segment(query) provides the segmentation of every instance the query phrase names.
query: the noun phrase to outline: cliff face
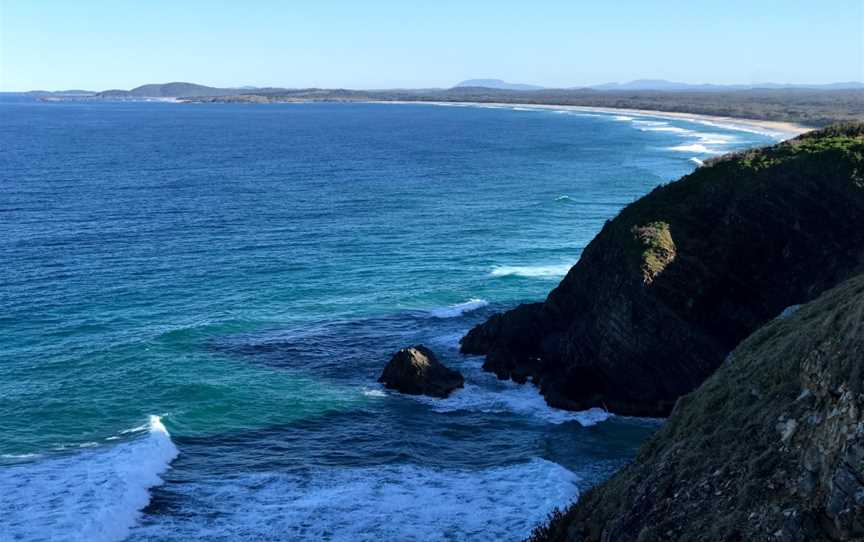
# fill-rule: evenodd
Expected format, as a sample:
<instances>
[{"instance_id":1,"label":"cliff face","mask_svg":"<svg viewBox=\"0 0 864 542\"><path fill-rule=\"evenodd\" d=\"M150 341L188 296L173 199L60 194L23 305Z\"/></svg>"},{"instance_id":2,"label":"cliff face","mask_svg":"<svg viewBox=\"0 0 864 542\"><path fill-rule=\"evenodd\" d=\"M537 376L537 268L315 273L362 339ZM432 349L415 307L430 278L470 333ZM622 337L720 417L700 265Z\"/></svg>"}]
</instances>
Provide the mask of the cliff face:
<instances>
[{"instance_id":1,"label":"cliff face","mask_svg":"<svg viewBox=\"0 0 864 542\"><path fill-rule=\"evenodd\" d=\"M774 320L743 342L720 369L696 391L680 400L668 422L643 447L635 461L605 483L587 492L574 506L534 532L533 541L606 542L690 540L695 541L740 541L777 540L786 542L864 540L864 275L847 281L788 316Z\"/></svg>"},{"instance_id":2,"label":"cliff face","mask_svg":"<svg viewBox=\"0 0 864 542\"><path fill-rule=\"evenodd\" d=\"M577 263L544 302L519 306L472 329L462 340L462 352L486 356L485 369L521 382L533 378L551 405L576 410L599 406L620 414L668 416L677 398L697 388L744 338L789 306L806 302L864 268L864 124L827 128L772 147L721 158L629 205L596 236Z\"/></svg>"}]
</instances>

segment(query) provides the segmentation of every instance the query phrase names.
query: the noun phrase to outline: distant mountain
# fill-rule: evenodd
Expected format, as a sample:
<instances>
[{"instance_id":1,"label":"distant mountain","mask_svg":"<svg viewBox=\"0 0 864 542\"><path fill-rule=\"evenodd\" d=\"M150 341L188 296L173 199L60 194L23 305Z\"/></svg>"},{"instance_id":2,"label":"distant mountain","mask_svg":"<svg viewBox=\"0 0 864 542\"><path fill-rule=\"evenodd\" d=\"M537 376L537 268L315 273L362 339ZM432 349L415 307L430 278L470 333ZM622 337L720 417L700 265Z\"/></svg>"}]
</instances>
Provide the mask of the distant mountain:
<instances>
[{"instance_id":1,"label":"distant mountain","mask_svg":"<svg viewBox=\"0 0 864 542\"><path fill-rule=\"evenodd\" d=\"M105 98L164 98L197 97L229 96L242 94L250 90L246 88L219 88L184 82L171 82L162 84L147 84L128 90L109 90L98 93L96 97ZM263 89L255 89L259 91Z\"/></svg>"},{"instance_id":2,"label":"distant mountain","mask_svg":"<svg viewBox=\"0 0 864 542\"><path fill-rule=\"evenodd\" d=\"M94 95L99 98L121 99L168 98L193 98L238 96L253 92L257 94L267 94L288 92L289 89L274 87L259 87L249 86L226 88L220 88L184 82L172 82L160 84L147 84L128 90L113 89L100 92Z\"/></svg>"},{"instance_id":3,"label":"distant mountain","mask_svg":"<svg viewBox=\"0 0 864 542\"><path fill-rule=\"evenodd\" d=\"M805 85L762 85L752 88L742 85L692 85L661 80L647 80L601 85L596 88L539 88L528 85L515 85L495 80L470 80L450 89L420 89L356 90L352 89L248 87L219 88L180 82L144 85L130 90L111 90L93 94L59 96L55 95L35 96L39 100L52 102L63 101L176 99L187 102L255 103L334 102L383 101L503 103L638 109L801 123L807 126L824 126L833 122L864 119L864 83L846 82L809 87ZM481 85L506 85L505 89ZM527 86L529 90L513 89Z\"/></svg>"},{"instance_id":4,"label":"distant mountain","mask_svg":"<svg viewBox=\"0 0 864 542\"><path fill-rule=\"evenodd\" d=\"M718 87L715 85L695 85L656 79L641 79L623 83L613 82L587 87L597 90L664 90L668 91L679 90L692 90L697 87L699 88L706 87Z\"/></svg>"},{"instance_id":5,"label":"distant mountain","mask_svg":"<svg viewBox=\"0 0 864 542\"><path fill-rule=\"evenodd\" d=\"M97 98L116 99L179 98L197 98L241 96L249 94L262 95L276 95L295 94L298 89L247 86L227 88L213 87L185 82L172 82L160 84L147 84L128 90L113 89L96 93L76 90L51 92L33 90L32 94L43 95L87 96L92 95ZM864 82L843 82L819 85L805 85L769 83L753 85L736 85L692 84L656 79L642 79L623 83L609 83L579 88L579 90L610 91L622 91L626 92L643 91L692 92L696 91L717 92L758 89L776 90L793 89L832 90L864 90ZM497 91L516 92L554 90L536 85L506 82L499 79L471 79L460 82L450 90L436 89L402 89L398 92L463 92L473 89L477 91L488 89ZM572 91L578 88L560 89Z\"/></svg>"},{"instance_id":6,"label":"distant mountain","mask_svg":"<svg viewBox=\"0 0 864 542\"><path fill-rule=\"evenodd\" d=\"M163 98L170 97L191 97L222 96L241 93L242 91L238 89L224 89L183 82L173 82L162 84L148 84L137 87L130 90L123 90L115 89L101 92L96 96L106 98L148 98L159 97Z\"/></svg>"},{"instance_id":7,"label":"distant mountain","mask_svg":"<svg viewBox=\"0 0 864 542\"><path fill-rule=\"evenodd\" d=\"M770 83L748 84L695 84L678 82L659 79L640 79L622 83L614 82L590 86L572 87L567 90L582 89L589 89L601 91L631 91L706 92L718 92L740 90L765 89L776 90L791 89L834 90L857 90L864 89L864 83L854 81L823 84L788 84ZM500 90L522 91L543 90L552 88L527 84L509 83L499 79L470 79L458 83L454 88L484 88Z\"/></svg>"},{"instance_id":8,"label":"distant mountain","mask_svg":"<svg viewBox=\"0 0 864 542\"><path fill-rule=\"evenodd\" d=\"M780 89L806 89L829 90L857 90L864 89L864 82L849 81L851 82L842 82L823 84L812 85L802 84L787 84L767 83L754 85L747 88Z\"/></svg>"},{"instance_id":9,"label":"distant mountain","mask_svg":"<svg viewBox=\"0 0 864 542\"><path fill-rule=\"evenodd\" d=\"M504 90L512 90L521 91L540 90L545 87L535 85L514 83L509 83L499 79L470 79L459 83L453 88L468 87L476 87L497 89Z\"/></svg>"},{"instance_id":10,"label":"distant mountain","mask_svg":"<svg viewBox=\"0 0 864 542\"><path fill-rule=\"evenodd\" d=\"M667 91L718 91L764 89L803 89L826 90L841 90L864 89L864 82L845 82L809 85L805 84L785 84L771 83L722 85L716 84L692 84L656 79L641 79L623 83L608 83L587 87L595 90L608 91L639 91L644 90Z\"/></svg>"}]
</instances>

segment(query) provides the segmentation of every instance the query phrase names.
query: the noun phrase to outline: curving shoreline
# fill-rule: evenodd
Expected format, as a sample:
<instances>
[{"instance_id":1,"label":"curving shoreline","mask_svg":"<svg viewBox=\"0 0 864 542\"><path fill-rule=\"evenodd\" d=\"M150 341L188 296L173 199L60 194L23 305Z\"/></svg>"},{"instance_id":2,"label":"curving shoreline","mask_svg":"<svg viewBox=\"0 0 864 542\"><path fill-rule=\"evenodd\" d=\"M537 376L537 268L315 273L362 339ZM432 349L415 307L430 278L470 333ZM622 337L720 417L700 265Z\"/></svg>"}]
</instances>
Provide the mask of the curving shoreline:
<instances>
[{"instance_id":1,"label":"curving shoreline","mask_svg":"<svg viewBox=\"0 0 864 542\"><path fill-rule=\"evenodd\" d=\"M816 128L792 122L764 120L690 113L640 109L542 104L494 102L476 102L420 101L404 100L398 101L374 100L367 103L400 104L426 104L442 106L481 107L511 108L515 107L540 110L561 111L570 111L586 113L597 113L615 115L627 115L687 121L713 125L724 128L770 134L779 141L788 139L815 130Z\"/></svg>"}]
</instances>

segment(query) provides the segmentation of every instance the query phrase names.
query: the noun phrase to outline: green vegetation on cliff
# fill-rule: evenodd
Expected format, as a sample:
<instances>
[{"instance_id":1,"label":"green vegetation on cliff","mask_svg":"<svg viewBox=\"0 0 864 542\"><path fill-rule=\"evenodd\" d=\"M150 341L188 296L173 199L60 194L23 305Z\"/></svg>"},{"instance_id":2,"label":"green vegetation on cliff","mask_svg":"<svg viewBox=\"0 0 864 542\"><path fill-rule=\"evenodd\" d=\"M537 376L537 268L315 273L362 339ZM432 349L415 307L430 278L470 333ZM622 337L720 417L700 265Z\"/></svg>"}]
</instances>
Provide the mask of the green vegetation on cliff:
<instances>
[{"instance_id":1,"label":"green vegetation on cliff","mask_svg":"<svg viewBox=\"0 0 864 542\"><path fill-rule=\"evenodd\" d=\"M790 542L864 540L864 275L848 280L812 302L774 320L743 342L720 369L694 393L680 399L670 420L643 447L634 462L601 485L588 491L575 505L535 531L532 542L725 541L781 540Z\"/></svg>"},{"instance_id":2,"label":"green vegetation on cliff","mask_svg":"<svg viewBox=\"0 0 864 542\"><path fill-rule=\"evenodd\" d=\"M848 123L820 130L777 145L718 158L679 180L660 187L624 208L587 246L580 259L543 303L530 304L497 316L471 330L462 341L463 353L487 356L484 367L501 377L523 382L531 378L553 406L575 410L600 406L618 414L667 416L679 397L692 391L714 372L733 348L789 305L806 303L864 268L864 126Z\"/></svg>"}]
</instances>

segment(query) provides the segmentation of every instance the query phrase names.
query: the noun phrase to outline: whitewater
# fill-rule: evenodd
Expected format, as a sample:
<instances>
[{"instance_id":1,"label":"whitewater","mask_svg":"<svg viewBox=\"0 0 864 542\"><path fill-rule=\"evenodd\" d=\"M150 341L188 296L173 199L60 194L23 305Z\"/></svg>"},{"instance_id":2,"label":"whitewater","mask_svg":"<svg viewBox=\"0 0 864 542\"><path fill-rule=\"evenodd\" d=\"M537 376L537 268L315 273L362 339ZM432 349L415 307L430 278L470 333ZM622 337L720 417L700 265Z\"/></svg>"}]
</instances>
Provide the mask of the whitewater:
<instances>
[{"instance_id":1,"label":"whitewater","mask_svg":"<svg viewBox=\"0 0 864 542\"><path fill-rule=\"evenodd\" d=\"M693 120L548 107L409 104L312 104L44 103L24 99L0 101L0 148L4 149L0 246L9 265L0 266L0 300L5 310L0 408L5 430L0 441L0 540L138 541L211 540L521 540L540 521L630 460L658 422L612 416L600 409L570 413L550 408L532 386L499 380L482 369L482 359L459 354L459 339L474 325L521 302L541 300L565 275L600 228L627 203L723 153L773 142L778 135ZM466 386L446 399L403 396L382 388L376 380L393 351L422 343L465 376Z\"/></svg>"}]
</instances>

